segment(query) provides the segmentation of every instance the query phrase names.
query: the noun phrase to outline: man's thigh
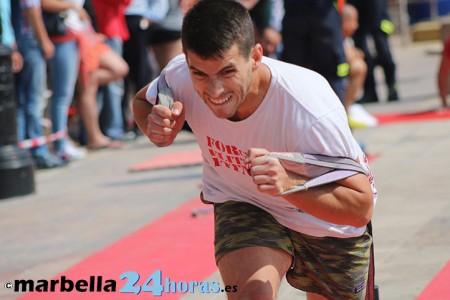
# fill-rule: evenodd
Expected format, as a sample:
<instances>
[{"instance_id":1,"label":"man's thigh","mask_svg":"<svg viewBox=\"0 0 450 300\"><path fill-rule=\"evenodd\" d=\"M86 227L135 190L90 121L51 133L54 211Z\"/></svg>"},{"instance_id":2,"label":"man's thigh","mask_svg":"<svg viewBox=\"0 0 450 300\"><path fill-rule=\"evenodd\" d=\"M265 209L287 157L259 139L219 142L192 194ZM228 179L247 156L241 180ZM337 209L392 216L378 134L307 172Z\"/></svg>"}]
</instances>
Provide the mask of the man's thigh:
<instances>
[{"instance_id":1,"label":"man's thigh","mask_svg":"<svg viewBox=\"0 0 450 300\"><path fill-rule=\"evenodd\" d=\"M278 248L257 246L238 249L226 254L219 260L218 265L223 282L227 286L232 286L235 292L228 293L228 299L257 299L261 300L268 299L275 299L279 289L281 281L292 263L292 256L285 251Z\"/></svg>"},{"instance_id":2,"label":"man's thigh","mask_svg":"<svg viewBox=\"0 0 450 300\"><path fill-rule=\"evenodd\" d=\"M279 287L281 280L292 264L292 254L293 249L287 229L281 225L267 212L251 204L231 201L220 204L215 204L215 253L218 266L225 285L236 286L237 292L228 294L228 299L274 299Z\"/></svg>"},{"instance_id":3,"label":"man's thigh","mask_svg":"<svg viewBox=\"0 0 450 300\"><path fill-rule=\"evenodd\" d=\"M366 231L362 236L349 238L317 237L313 237L295 232L292 233L292 241L295 248L295 259L293 267L286 275L287 281L296 288L309 292L319 294L331 299L364 299L370 261L370 248L372 241L370 234Z\"/></svg>"},{"instance_id":4,"label":"man's thigh","mask_svg":"<svg viewBox=\"0 0 450 300\"><path fill-rule=\"evenodd\" d=\"M214 204L215 240L215 255L217 264L224 255L239 249L258 246L282 249L289 254L293 254L293 247L290 239L289 230L277 222L274 217L267 212L251 204L242 202L229 201L219 204Z\"/></svg>"}]
</instances>

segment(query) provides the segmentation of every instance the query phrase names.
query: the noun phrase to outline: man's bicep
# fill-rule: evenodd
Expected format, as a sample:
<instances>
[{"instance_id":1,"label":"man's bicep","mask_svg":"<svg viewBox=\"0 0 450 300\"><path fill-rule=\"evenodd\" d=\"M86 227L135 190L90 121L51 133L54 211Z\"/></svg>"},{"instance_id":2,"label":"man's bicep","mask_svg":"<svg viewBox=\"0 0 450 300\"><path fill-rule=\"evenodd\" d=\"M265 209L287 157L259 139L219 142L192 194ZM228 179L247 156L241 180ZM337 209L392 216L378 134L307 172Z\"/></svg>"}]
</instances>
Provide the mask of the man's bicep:
<instances>
[{"instance_id":1,"label":"man's bicep","mask_svg":"<svg viewBox=\"0 0 450 300\"><path fill-rule=\"evenodd\" d=\"M368 193L366 194L371 195L373 194L369 179L367 175L360 173L358 173L354 175L338 181L336 183L339 185L355 191L361 193Z\"/></svg>"}]
</instances>

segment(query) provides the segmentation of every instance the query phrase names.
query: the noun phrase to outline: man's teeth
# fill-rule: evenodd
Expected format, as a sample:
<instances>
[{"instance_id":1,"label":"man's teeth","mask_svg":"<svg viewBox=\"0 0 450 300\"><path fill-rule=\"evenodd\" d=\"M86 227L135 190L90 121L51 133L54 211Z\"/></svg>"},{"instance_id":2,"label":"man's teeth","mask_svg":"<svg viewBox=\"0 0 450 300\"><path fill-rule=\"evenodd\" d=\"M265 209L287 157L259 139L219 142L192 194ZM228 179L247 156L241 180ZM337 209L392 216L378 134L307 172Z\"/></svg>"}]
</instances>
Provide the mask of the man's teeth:
<instances>
[{"instance_id":1,"label":"man's teeth","mask_svg":"<svg viewBox=\"0 0 450 300\"><path fill-rule=\"evenodd\" d=\"M210 101L215 104L222 104L229 100L232 97L230 96L223 98L210 98Z\"/></svg>"}]
</instances>

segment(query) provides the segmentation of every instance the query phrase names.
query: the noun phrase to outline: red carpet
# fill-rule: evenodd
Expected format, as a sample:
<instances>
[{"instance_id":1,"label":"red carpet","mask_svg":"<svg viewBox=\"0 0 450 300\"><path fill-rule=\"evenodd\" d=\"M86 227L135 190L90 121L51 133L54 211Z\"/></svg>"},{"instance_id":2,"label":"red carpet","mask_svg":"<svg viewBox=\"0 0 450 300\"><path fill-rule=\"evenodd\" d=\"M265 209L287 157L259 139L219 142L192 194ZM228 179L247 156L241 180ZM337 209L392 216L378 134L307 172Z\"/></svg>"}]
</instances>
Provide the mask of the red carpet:
<instances>
[{"instance_id":1,"label":"red carpet","mask_svg":"<svg viewBox=\"0 0 450 300\"><path fill-rule=\"evenodd\" d=\"M444 267L434 278L428 285L425 289L415 300L446 300L450 299L450 260Z\"/></svg>"},{"instance_id":2,"label":"red carpet","mask_svg":"<svg viewBox=\"0 0 450 300\"><path fill-rule=\"evenodd\" d=\"M450 110L443 111L439 111L433 110L434 111L429 111L409 113L396 113L374 114L374 115L378 120L380 125L385 124L395 123L412 122L429 121L436 120L450 119Z\"/></svg>"},{"instance_id":3,"label":"red carpet","mask_svg":"<svg viewBox=\"0 0 450 300\"><path fill-rule=\"evenodd\" d=\"M200 150L196 150L192 151L189 151L173 153L167 153L155 156L150 159L144 161L140 163L134 165L129 168L129 171L134 172L155 169L174 167L197 165L202 163L202 159Z\"/></svg>"},{"instance_id":4,"label":"red carpet","mask_svg":"<svg viewBox=\"0 0 450 300\"><path fill-rule=\"evenodd\" d=\"M153 293L143 291L137 295L133 293L119 293L120 289L126 284L128 280L121 280L120 275L127 271L134 271L141 275L138 284L142 285L157 269L162 271L162 285L168 277L171 282L184 282L203 281L217 270L214 259L213 232L213 213L206 213L196 218L192 218L192 210L200 208L205 209L211 207L204 205L199 198L187 202L180 207L113 244L92 255L54 278L60 280L62 276L75 282L80 279L89 280L90 276L102 276L104 282L103 286L107 285L106 280L114 279L117 283L116 293L102 292L57 292L47 293L37 292L25 294L20 300L38 300L45 299L63 300L68 299L109 300L129 298L136 299L153 299ZM184 294L163 293L161 297L155 297L155 299L177 299ZM153 280L148 286L153 286Z\"/></svg>"}]
</instances>

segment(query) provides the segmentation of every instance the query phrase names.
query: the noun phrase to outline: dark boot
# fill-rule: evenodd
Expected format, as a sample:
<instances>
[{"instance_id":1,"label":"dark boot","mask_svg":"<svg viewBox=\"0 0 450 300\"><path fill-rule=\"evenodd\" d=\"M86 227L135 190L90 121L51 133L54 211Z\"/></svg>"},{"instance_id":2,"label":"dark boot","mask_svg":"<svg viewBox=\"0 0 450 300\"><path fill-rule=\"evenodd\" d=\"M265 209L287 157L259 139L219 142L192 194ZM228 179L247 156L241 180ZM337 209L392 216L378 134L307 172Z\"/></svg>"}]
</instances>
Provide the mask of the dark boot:
<instances>
[{"instance_id":1,"label":"dark boot","mask_svg":"<svg viewBox=\"0 0 450 300\"><path fill-rule=\"evenodd\" d=\"M365 91L363 95L363 96L356 102L360 104L369 103L374 103L379 101L376 91Z\"/></svg>"},{"instance_id":2,"label":"dark boot","mask_svg":"<svg viewBox=\"0 0 450 300\"><path fill-rule=\"evenodd\" d=\"M397 86L393 85L388 87L388 98L387 100L391 102L392 101L398 101L399 99L396 87Z\"/></svg>"}]
</instances>

